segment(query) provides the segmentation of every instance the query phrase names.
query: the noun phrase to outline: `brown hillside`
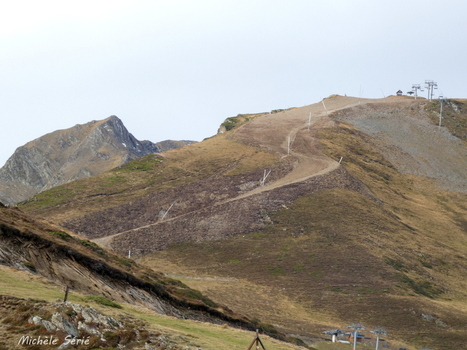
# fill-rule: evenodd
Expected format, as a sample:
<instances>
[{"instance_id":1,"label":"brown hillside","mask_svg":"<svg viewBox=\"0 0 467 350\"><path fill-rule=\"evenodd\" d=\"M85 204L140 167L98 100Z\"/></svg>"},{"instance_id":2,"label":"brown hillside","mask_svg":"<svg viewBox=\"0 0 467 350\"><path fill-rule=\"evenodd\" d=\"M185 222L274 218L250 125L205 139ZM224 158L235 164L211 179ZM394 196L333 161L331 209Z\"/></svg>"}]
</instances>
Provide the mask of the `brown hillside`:
<instances>
[{"instance_id":1,"label":"brown hillside","mask_svg":"<svg viewBox=\"0 0 467 350\"><path fill-rule=\"evenodd\" d=\"M373 100L333 96L313 105L245 118L225 133L183 149L167 152L164 157L147 156L95 178L81 181L43 193L23 208L37 215L42 215L119 252L141 258L143 262L172 274L216 300L221 300L234 310L271 323L282 330L313 344L327 328L344 328L351 322L362 322L368 327L384 326L389 330L388 345L393 349L426 346L438 349L461 348L466 341L464 330L467 325L465 271L466 228L465 184L467 169L464 141L453 134L461 135L465 109L459 100L444 108L449 118L455 120L455 130L450 126L439 128L436 122L436 103L402 97Z\"/></svg>"},{"instance_id":2,"label":"brown hillside","mask_svg":"<svg viewBox=\"0 0 467 350\"><path fill-rule=\"evenodd\" d=\"M220 324L226 323L236 327L242 327L252 330L262 325L257 324L253 325L247 318L233 313L228 309L215 303L198 292L175 280L141 266L131 260L120 257L102 248L90 241L68 233L59 227L30 217L17 209L0 208L0 264L31 272L46 277L51 283L69 287L72 293L76 291L99 296L115 301L141 306L160 314Z\"/></svg>"}]
</instances>

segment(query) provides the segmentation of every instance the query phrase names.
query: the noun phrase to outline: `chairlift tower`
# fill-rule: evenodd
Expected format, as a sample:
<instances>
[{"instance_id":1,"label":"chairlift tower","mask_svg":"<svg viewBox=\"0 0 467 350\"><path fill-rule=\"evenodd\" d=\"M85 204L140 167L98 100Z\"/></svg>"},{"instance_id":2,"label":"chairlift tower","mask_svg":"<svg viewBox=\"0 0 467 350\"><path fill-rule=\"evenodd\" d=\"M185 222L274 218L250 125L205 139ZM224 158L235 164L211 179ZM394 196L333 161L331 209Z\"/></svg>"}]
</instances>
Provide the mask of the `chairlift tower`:
<instances>
[{"instance_id":1,"label":"chairlift tower","mask_svg":"<svg viewBox=\"0 0 467 350\"><path fill-rule=\"evenodd\" d=\"M443 102L446 102L446 98L444 96L440 95L439 97L440 105L439 123L439 128L441 128L442 119L443 117L442 118L443 108Z\"/></svg>"},{"instance_id":2,"label":"chairlift tower","mask_svg":"<svg viewBox=\"0 0 467 350\"><path fill-rule=\"evenodd\" d=\"M377 338L376 341L376 345L375 350L378 350L379 348L379 344L380 336L383 335L387 335L387 333L385 329L381 327L375 329L370 331L372 333L376 334Z\"/></svg>"},{"instance_id":3,"label":"chairlift tower","mask_svg":"<svg viewBox=\"0 0 467 350\"><path fill-rule=\"evenodd\" d=\"M352 323L346 328L350 328L354 330L353 341L353 350L356 350L357 340L357 335L359 330L365 330L365 327L360 323Z\"/></svg>"},{"instance_id":4,"label":"chairlift tower","mask_svg":"<svg viewBox=\"0 0 467 350\"><path fill-rule=\"evenodd\" d=\"M434 92L433 91L435 88L436 90L438 86L437 83L432 80L425 80L425 82L426 86L425 86L428 90L428 100L432 100Z\"/></svg>"},{"instance_id":5,"label":"chairlift tower","mask_svg":"<svg viewBox=\"0 0 467 350\"><path fill-rule=\"evenodd\" d=\"M412 87L414 94L414 98L417 99L417 90L424 91L420 89L422 88L421 87L420 84L413 84Z\"/></svg>"}]
</instances>

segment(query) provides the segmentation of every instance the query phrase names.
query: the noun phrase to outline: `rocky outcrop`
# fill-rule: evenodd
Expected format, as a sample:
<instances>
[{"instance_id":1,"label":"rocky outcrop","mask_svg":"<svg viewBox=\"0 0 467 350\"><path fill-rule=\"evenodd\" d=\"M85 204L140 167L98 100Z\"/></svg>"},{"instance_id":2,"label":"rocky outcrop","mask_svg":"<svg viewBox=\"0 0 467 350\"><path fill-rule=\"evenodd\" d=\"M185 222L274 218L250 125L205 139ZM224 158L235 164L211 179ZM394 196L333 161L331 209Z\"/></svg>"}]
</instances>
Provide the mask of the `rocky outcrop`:
<instances>
[{"instance_id":1,"label":"rocky outcrop","mask_svg":"<svg viewBox=\"0 0 467 350\"><path fill-rule=\"evenodd\" d=\"M21 349L28 347L36 349L40 348L51 349L111 349L157 350L161 349L186 350L196 350L200 348L193 344L189 339L151 328L139 319L120 314L117 318L106 315L92 307L70 302L51 302L17 298L12 296L0 295L0 336L2 336L1 349Z\"/></svg>"},{"instance_id":2,"label":"rocky outcrop","mask_svg":"<svg viewBox=\"0 0 467 350\"><path fill-rule=\"evenodd\" d=\"M0 170L0 202L7 204L15 204L28 198L39 192L71 181L96 175L144 155L166 151L192 143L192 141L163 141L159 143L153 143L149 141L138 141L126 128L120 119L114 115L104 120L96 121L81 125L77 125L71 128L50 133L19 147Z\"/></svg>"},{"instance_id":3,"label":"rocky outcrop","mask_svg":"<svg viewBox=\"0 0 467 350\"><path fill-rule=\"evenodd\" d=\"M76 338L80 336L80 331L86 334L91 334L98 335L102 338L104 337L104 333L114 331L124 327L123 323L111 317L103 315L95 310L94 308L73 303L68 302L61 304L55 304L56 308L61 308L66 307L69 309L64 312L62 310L54 312L50 318L50 321L36 315L32 316L28 319L28 323L44 327L49 332L60 330L66 334Z\"/></svg>"}]
</instances>

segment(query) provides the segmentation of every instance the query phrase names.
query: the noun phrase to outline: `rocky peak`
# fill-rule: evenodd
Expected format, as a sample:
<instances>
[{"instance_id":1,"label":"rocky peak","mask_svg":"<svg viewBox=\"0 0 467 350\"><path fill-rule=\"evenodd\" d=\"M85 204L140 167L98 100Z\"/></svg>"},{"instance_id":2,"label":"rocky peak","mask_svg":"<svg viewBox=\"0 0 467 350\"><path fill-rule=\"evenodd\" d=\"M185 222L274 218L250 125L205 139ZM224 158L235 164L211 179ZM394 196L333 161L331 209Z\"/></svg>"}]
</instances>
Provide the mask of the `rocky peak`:
<instances>
[{"instance_id":1,"label":"rocky peak","mask_svg":"<svg viewBox=\"0 0 467 350\"><path fill-rule=\"evenodd\" d=\"M148 154L160 152L192 143L191 141L176 141L167 146L167 140L160 145L149 141L138 141L126 128L121 120L117 116L113 115L103 120L76 125L68 129L54 131L19 147L0 170L0 202L11 205L26 199L43 190L71 181L96 175L121 165L126 162Z\"/></svg>"}]
</instances>

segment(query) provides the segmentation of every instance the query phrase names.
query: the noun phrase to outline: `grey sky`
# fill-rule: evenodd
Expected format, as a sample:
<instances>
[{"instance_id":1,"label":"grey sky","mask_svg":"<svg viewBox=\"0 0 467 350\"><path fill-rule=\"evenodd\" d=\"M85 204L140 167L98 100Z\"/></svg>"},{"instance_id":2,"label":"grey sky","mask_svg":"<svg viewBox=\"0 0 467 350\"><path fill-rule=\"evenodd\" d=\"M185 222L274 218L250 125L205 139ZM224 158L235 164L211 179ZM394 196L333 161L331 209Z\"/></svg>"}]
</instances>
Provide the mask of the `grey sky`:
<instances>
[{"instance_id":1,"label":"grey sky","mask_svg":"<svg viewBox=\"0 0 467 350\"><path fill-rule=\"evenodd\" d=\"M135 0L27 1L2 2L0 14L0 112L2 123L0 158L0 167L17 147L46 133L114 115L119 116L136 138L155 142L167 139L201 140L215 134L220 123L229 116L311 104L334 93L374 98L395 94L397 90L409 91L413 83L423 84L426 79L438 81L438 93L450 97L467 97L466 70L467 2L463 0L388 1L376 0L249 0L187 1L169 0L139 1Z\"/></svg>"}]
</instances>

